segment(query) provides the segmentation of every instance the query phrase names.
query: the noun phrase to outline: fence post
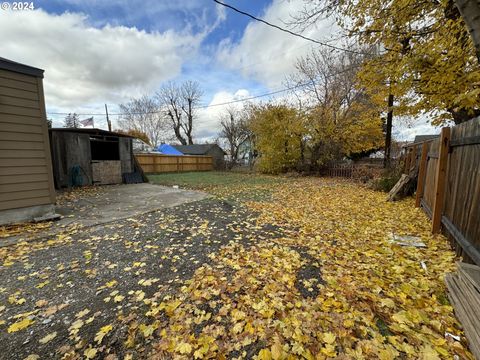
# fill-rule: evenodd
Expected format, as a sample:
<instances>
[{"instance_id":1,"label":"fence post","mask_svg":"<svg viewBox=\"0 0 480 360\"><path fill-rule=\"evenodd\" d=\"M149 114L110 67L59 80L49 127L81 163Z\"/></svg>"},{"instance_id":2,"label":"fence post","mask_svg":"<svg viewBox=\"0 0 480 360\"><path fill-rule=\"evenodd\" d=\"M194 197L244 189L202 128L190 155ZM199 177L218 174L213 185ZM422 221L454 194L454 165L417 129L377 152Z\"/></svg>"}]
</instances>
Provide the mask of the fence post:
<instances>
[{"instance_id":1,"label":"fence post","mask_svg":"<svg viewBox=\"0 0 480 360\"><path fill-rule=\"evenodd\" d=\"M419 165L419 169L417 185L416 196L416 201L415 205L417 208L420 207L421 199L423 198L424 192L424 188L426 175L427 163L428 148L428 144L429 143L425 142L422 145L422 149L420 161Z\"/></svg>"},{"instance_id":2,"label":"fence post","mask_svg":"<svg viewBox=\"0 0 480 360\"><path fill-rule=\"evenodd\" d=\"M450 127L442 128L440 142L438 158L438 165L436 170L435 187L435 196L434 203L432 211L432 233L438 233L441 228L441 220L443 209L445 193L445 188L447 169L449 148L450 144Z\"/></svg>"},{"instance_id":3,"label":"fence post","mask_svg":"<svg viewBox=\"0 0 480 360\"><path fill-rule=\"evenodd\" d=\"M417 145L414 145L412 149L411 157L410 168L409 167L408 172L409 173L413 170L411 169L415 170L416 166L416 161L417 153L416 155Z\"/></svg>"},{"instance_id":4,"label":"fence post","mask_svg":"<svg viewBox=\"0 0 480 360\"><path fill-rule=\"evenodd\" d=\"M411 149L409 148L407 148L406 157L405 156L404 171L403 171L406 175L409 171L410 165L410 161Z\"/></svg>"}]
</instances>

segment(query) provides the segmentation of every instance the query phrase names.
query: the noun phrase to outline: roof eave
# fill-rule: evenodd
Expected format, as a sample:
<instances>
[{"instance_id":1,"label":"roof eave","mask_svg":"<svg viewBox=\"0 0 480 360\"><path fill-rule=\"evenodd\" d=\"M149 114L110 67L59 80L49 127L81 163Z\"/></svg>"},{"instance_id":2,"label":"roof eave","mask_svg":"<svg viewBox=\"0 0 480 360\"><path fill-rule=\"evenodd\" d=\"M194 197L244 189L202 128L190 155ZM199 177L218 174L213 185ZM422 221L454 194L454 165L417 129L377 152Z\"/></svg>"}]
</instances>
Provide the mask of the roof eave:
<instances>
[{"instance_id":1,"label":"roof eave","mask_svg":"<svg viewBox=\"0 0 480 360\"><path fill-rule=\"evenodd\" d=\"M15 72L26 75L34 76L39 78L43 78L44 76L44 70L30 66L15 62L4 58L0 58L0 69Z\"/></svg>"}]
</instances>

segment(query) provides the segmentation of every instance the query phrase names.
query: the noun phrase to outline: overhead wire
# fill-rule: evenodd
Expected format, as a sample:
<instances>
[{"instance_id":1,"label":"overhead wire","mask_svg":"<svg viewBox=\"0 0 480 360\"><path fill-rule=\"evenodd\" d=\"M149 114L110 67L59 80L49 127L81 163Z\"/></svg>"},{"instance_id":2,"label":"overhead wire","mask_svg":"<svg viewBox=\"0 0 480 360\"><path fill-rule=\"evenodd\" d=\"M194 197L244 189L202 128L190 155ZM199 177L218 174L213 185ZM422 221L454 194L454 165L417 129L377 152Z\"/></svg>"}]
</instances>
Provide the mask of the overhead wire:
<instances>
[{"instance_id":1,"label":"overhead wire","mask_svg":"<svg viewBox=\"0 0 480 360\"><path fill-rule=\"evenodd\" d=\"M220 5L228 8L238 13L248 17L254 20L262 23L278 30L314 43L333 49L346 52L363 55L368 55L368 53L360 51L345 48L329 44L325 42L317 40L301 34L292 31L257 17L251 14L237 8L231 5L225 3L218 0L212 0L216 3Z\"/></svg>"},{"instance_id":2,"label":"overhead wire","mask_svg":"<svg viewBox=\"0 0 480 360\"><path fill-rule=\"evenodd\" d=\"M308 41L333 49L363 55L368 55L368 53L344 48L333 45L299 34L257 17L228 4L222 2L218 0L212 0L218 4L224 6L241 14L291 35L296 36ZM221 103L198 106L195 109L204 109L213 107L224 106L241 102L249 101L289 91L312 84L315 81L308 81L310 82L295 85L295 86L285 88L262 94ZM79 116L104 116L106 113L78 113ZM160 109L159 111L147 112L138 112L130 113L133 115L142 115L159 113L163 112ZM50 115L67 115L70 113L56 112L46 112ZM260 63L264 63L268 61L261 62L247 65L241 68L242 69L256 65ZM344 70L330 75L329 77L345 72L350 69L344 69ZM119 116L124 115L121 113L108 113L112 116ZM293 50L291 49L287 51Z\"/></svg>"},{"instance_id":3,"label":"overhead wire","mask_svg":"<svg viewBox=\"0 0 480 360\"><path fill-rule=\"evenodd\" d=\"M205 109L213 107L224 106L237 103L249 101L286 92L300 88L310 85L315 85L315 80L310 80L310 81L298 84L292 86L262 94L256 95L249 97L230 101L226 102L206 105L198 106L193 109ZM348 71L358 67L358 65L348 67L340 71L329 74L324 77L329 78L338 75L340 75ZM164 112L163 110L156 110L158 111L144 112L135 112L129 113L132 115L141 115L156 114ZM76 113L77 115L82 116L104 116L106 113ZM55 112L47 112L47 114L52 115L67 115L71 113ZM109 111L109 116L118 116L125 115L122 113L110 113Z\"/></svg>"},{"instance_id":4,"label":"overhead wire","mask_svg":"<svg viewBox=\"0 0 480 360\"><path fill-rule=\"evenodd\" d=\"M194 109L206 109L206 108L222 106L248 101L273 95L289 91L301 87L306 86L313 83L310 81L307 83L299 84L294 86L258 95L251 96L251 97L234 100L226 102L206 105L198 106ZM141 115L154 114L164 112L161 110L156 111L148 112L133 112L129 114L136 115ZM77 115L82 116L104 116L106 113L76 113ZM52 115L67 115L71 113L55 112L47 112L47 114ZM109 111L109 116L118 116L125 115L122 113L110 113Z\"/></svg>"}]
</instances>

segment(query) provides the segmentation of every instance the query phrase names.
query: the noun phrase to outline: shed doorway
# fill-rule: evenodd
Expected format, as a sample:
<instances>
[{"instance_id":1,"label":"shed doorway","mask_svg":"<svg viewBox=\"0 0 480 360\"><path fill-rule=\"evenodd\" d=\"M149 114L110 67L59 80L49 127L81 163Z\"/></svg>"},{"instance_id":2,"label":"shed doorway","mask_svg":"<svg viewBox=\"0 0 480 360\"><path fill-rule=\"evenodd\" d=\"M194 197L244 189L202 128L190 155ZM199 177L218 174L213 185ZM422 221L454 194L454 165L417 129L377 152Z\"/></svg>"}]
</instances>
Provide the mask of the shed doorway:
<instances>
[{"instance_id":1,"label":"shed doorway","mask_svg":"<svg viewBox=\"0 0 480 360\"><path fill-rule=\"evenodd\" d=\"M104 185L109 184L117 184L122 183L122 175L118 137L102 136L90 136L90 145L92 164L92 168L93 184L100 184Z\"/></svg>"}]
</instances>

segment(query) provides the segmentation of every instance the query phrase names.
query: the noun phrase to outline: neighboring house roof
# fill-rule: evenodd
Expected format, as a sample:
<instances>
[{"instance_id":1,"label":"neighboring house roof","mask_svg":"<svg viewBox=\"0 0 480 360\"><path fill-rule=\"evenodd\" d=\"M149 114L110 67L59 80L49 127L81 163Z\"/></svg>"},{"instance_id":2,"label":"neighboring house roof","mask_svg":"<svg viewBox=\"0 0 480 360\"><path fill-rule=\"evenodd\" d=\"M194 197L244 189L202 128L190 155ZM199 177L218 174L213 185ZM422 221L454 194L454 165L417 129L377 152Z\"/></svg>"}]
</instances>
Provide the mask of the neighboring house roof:
<instances>
[{"instance_id":1,"label":"neighboring house roof","mask_svg":"<svg viewBox=\"0 0 480 360\"><path fill-rule=\"evenodd\" d=\"M174 148L184 154L189 155L203 155L207 154L209 150L213 147L217 147L226 155L225 151L220 147L216 144L194 144L190 145L173 145Z\"/></svg>"},{"instance_id":2,"label":"neighboring house roof","mask_svg":"<svg viewBox=\"0 0 480 360\"><path fill-rule=\"evenodd\" d=\"M173 155L180 156L184 155L183 153L178 150L174 147L168 144L160 144L156 149L156 151L158 151L166 155Z\"/></svg>"},{"instance_id":3,"label":"neighboring house roof","mask_svg":"<svg viewBox=\"0 0 480 360\"><path fill-rule=\"evenodd\" d=\"M417 135L415 138L413 143L415 144L417 143L421 143L426 141L433 140L439 137L439 135Z\"/></svg>"},{"instance_id":4,"label":"neighboring house roof","mask_svg":"<svg viewBox=\"0 0 480 360\"><path fill-rule=\"evenodd\" d=\"M44 70L40 69L30 66L26 65L4 58L0 57L0 69L5 70L11 71L27 75L43 78L43 76Z\"/></svg>"}]
</instances>

